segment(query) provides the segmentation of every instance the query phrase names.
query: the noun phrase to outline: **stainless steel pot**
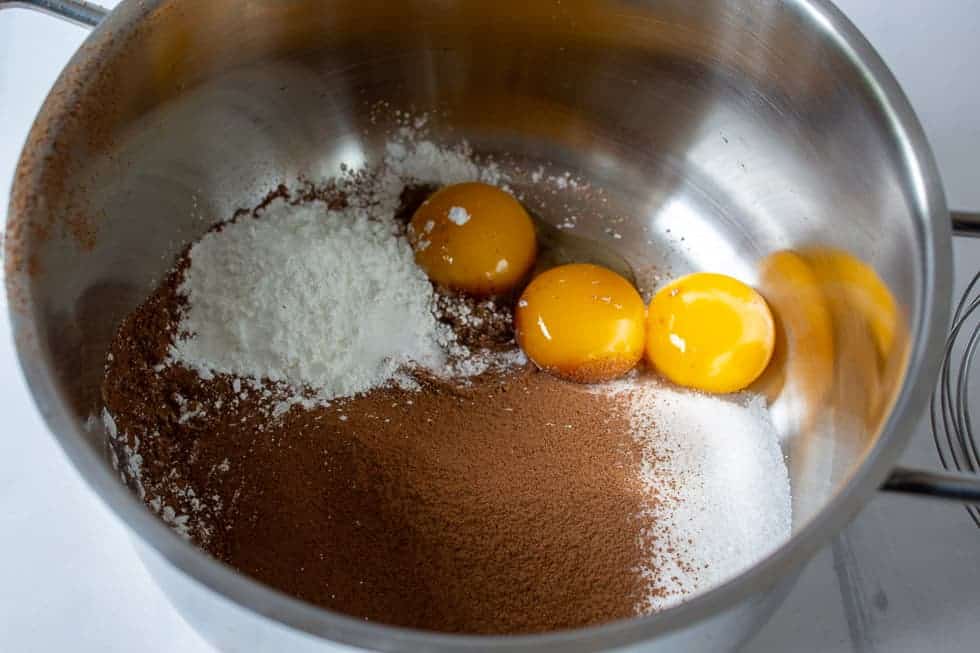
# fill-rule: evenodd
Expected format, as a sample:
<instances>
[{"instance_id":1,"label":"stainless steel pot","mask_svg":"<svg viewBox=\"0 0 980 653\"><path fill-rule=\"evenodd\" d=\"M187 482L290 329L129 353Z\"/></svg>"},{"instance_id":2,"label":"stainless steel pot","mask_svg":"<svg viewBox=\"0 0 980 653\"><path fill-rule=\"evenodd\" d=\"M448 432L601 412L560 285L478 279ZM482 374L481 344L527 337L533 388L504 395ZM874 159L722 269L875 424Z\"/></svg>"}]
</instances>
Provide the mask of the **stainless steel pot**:
<instances>
[{"instance_id":1,"label":"stainless steel pot","mask_svg":"<svg viewBox=\"0 0 980 653\"><path fill-rule=\"evenodd\" d=\"M0 2L0 6L37 6L96 28L62 74L35 122L15 176L6 239L7 290L21 364L42 414L79 472L132 530L145 563L185 616L221 649L321 650L330 643L386 650L725 650L738 646L771 614L804 563L882 486L978 500L980 485L971 477L893 471L893 466L928 398L942 346L950 301L950 222L935 164L913 111L881 61L853 26L826 0L560 0L483 3L446 0L207 0L128 0L110 14L74 1ZM794 536L774 553L723 585L663 614L569 632L510 638L455 637L403 630L358 621L293 600L236 573L187 544L148 512L118 480L106 457L105 433L85 421L100 408L98 389L108 343L120 318L140 303L186 242L278 182L377 159L387 125L377 103L431 114L436 136L451 141L466 137L478 151L501 154L514 168L548 162L578 171L609 193L604 213L625 216L618 245L625 257L682 272L705 267L753 279L761 259L774 251L816 246L845 251L874 267L899 306L896 339L870 384L859 350L837 350L832 388L819 401L776 393L794 494ZM602 239L602 222L585 220L581 229ZM977 221L962 215L960 227L975 230Z\"/></svg>"}]
</instances>

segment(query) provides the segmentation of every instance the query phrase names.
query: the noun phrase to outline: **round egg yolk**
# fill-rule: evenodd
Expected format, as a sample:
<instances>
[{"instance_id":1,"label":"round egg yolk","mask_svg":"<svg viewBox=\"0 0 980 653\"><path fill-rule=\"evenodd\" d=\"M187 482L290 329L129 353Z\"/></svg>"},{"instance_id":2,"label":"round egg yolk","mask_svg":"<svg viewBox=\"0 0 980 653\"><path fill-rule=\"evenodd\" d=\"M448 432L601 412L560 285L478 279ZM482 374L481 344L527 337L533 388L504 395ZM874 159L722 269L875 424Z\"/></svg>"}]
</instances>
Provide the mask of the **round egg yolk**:
<instances>
[{"instance_id":1,"label":"round egg yolk","mask_svg":"<svg viewBox=\"0 0 980 653\"><path fill-rule=\"evenodd\" d=\"M559 377L578 382L589 383L613 379L632 369L643 355L645 306L637 290L623 277L605 268L590 264L569 264L550 269L539 275L527 286L518 302L515 314L516 339L526 354L539 367Z\"/></svg>"},{"instance_id":2,"label":"round egg yolk","mask_svg":"<svg viewBox=\"0 0 980 653\"><path fill-rule=\"evenodd\" d=\"M412 218L408 230L408 236L415 253L415 260L425 271L431 280L441 285L473 295L491 295L503 293L513 288L532 268L536 253L535 229L530 217L518 201L505 191L484 183L472 182L447 186L438 191L419 207Z\"/></svg>"},{"instance_id":3,"label":"round egg yolk","mask_svg":"<svg viewBox=\"0 0 980 653\"><path fill-rule=\"evenodd\" d=\"M735 279L721 274L695 273L676 280L660 290L651 301L648 313L646 351L648 362L668 379L680 385L715 393L728 393L743 389L761 375L770 360L774 348L775 332L773 318L765 301L754 289Z\"/></svg>"}]
</instances>

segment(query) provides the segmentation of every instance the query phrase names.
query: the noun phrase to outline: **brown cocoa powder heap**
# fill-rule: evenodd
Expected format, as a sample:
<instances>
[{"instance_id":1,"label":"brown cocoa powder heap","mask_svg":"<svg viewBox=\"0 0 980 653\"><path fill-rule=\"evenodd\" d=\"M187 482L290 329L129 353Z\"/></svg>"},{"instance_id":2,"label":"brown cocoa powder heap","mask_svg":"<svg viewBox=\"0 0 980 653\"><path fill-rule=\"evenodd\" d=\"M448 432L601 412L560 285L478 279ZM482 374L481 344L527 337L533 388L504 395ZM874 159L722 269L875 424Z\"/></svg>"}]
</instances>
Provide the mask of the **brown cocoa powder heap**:
<instances>
[{"instance_id":1,"label":"brown cocoa powder heap","mask_svg":"<svg viewBox=\"0 0 980 653\"><path fill-rule=\"evenodd\" d=\"M212 555L282 591L343 613L390 624L450 632L519 633L578 627L633 616L650 588L637 571L650 555L639 534L647 527L649 500L637 478L641 452L630 434L626 410L612 399L528 368L478 377L466 385L421 377L421 391L387 388L310 410L294 407L276 420L268 415L271 398L224 375L204 382L196 373L174 365L162 367L178 311L176 275L124 323L115 339L103 391L106 405L131 448L139 436L146 496L193 515L195 498L204 528L194 536Z\"/></svg>"}]
</instances>

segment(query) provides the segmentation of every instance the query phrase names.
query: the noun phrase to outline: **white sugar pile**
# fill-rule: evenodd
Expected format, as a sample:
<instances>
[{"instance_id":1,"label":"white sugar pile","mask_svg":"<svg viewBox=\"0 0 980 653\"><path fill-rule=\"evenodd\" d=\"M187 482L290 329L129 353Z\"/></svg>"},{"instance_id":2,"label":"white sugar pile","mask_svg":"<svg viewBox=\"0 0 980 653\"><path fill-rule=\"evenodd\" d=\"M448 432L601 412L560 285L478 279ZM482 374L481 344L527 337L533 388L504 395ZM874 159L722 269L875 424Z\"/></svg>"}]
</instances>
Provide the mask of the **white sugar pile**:
<instances>
[{"instance_id":1,"label":"white sugar pile","mask_svg":"<svg viewBox=\"0 0 980 653\"><path fill-rule=\"evenodd\" d=\"M647 534L656 549L649 569L644 570L651 582L652 591L643 612L664 609L723 582L759 561L789 538L791 530L791 506L788 474L776 431L762 397L723 398L669 388L657 382L642 380L617 384L615 392L627 392L631 403L631 427L647 452L642 476L661 503L654 509L656 520L655 532Z\"/></svg>"}]
</instances>

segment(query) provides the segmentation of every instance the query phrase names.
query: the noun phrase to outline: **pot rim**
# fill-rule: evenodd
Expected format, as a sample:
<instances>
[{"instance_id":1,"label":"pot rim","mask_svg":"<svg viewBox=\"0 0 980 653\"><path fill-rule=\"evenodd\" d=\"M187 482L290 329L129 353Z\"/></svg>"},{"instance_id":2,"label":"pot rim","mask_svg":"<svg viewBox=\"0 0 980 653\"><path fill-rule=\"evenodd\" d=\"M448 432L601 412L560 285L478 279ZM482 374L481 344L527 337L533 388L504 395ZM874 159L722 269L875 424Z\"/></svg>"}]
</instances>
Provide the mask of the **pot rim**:
<instances>
[{"instance_id":1,"label":"pot rim","mask_svg":"<svg viewBox=\"0 0 980 653\"><path fill-rule=\"evenodd\" d=\"M383 650L425 649L431 651L484 650L516 650L575 651L624 646L680 631L774 585L780 579L808 560L857 513L884 481L918 423L936 377L949 314L951 279L951 240L950 223L938 169L918 119L890 71L861 33L829 0L785 0L790 9L801 14L844 54L861 74L886 117L905 160L921 220L916 223L922 245L919 311L910 318L914 337L902 386L881 432L860 465L833 498L797 532L766 558L715 588L665 612L574 630L506 637L441 634L365 622L294 599L240 573L184 540L154 516L116 477L82 436L85 426L76 418L47 373L52 355L40 348L30 293L26 303L10 302L10 315L20 363L40 413L69 459L98 497L149 547L188 577L250 611L309 634L343 644ZM97 27L57 80L36 119L23 150L11 194L8 224L30 222L44 207L29 201L48 159L38 153L52 153L61 118L88 79L99 72L106 52L125 40L168 0L125 1ZM18 281L7 276L8 295Z\"/></svg>"}]
</instances>

